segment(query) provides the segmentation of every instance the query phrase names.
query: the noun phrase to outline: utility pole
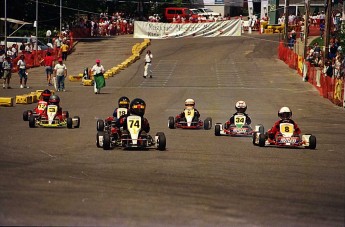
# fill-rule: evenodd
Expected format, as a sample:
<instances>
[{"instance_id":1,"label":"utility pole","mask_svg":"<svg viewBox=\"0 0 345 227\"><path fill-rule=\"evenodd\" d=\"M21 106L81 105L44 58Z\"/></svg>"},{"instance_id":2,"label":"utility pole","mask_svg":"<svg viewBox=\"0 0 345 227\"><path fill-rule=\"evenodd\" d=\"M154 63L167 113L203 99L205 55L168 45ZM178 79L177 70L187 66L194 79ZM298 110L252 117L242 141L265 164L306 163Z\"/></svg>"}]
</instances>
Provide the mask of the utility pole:
<instances>
[{"instance_id":1,"label":"utility pole","mask_svg":"<svg viewBox=\"0 0 345 227\"><path fill-rule=\"evenodd\" d=\"M330 37L330 33L332 21L332 8L333 8L332 4L332 0L327 0L326 16L325 26L324 43L325 48L324 53L324 59L325 61L328 57L329 51Z\"/></svg>"},{"instance_id":2,"label":"utility pole","mask_svg":"<svg viewBox=\"0 0 345 227\"><path fill-rule=\"evenodd\" d=\"M285 0L285 10L284 8L285 17L284 26L285 24L284 29L284 38L285 44L286 46L289 42L288 31L289 25L288 25L289 9L289 0Z\"/></svg>"},{"instance_id":3,"label":"utility pole","mask_svg":"<svg viewBox=\"0 0 345 227\"><path fill-rule=\"evenodd\" d=\"M307 56L308 39L309 22L310 10L310 2L309 0L305 0L305 7L306 11L305 13L304 30L304 52L303 57L306 58Z\"/></svg>"}]
</instances>

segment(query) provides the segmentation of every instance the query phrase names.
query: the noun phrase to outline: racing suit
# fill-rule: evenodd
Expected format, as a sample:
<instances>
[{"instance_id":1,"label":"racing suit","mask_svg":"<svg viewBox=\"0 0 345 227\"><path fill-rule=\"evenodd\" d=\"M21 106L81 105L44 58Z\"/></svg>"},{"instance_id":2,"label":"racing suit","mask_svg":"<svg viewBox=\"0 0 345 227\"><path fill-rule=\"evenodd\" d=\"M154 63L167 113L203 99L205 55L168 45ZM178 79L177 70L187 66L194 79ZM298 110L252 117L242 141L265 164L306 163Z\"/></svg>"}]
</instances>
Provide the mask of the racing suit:
<instances>
[{"instance_id":1,"label":"racing suit","mask_svg":"<svg viewBox=\"0 0 345 227\"><path fill-rule=\"evenodd\" d=\"M128 131L127 121L127 117L132 115L130 114L125 114L127 115L122 115L116 122L116 124L118 128L123 127L123 132ZM150 129L150 127L149 123L147 119L143 117L141 117L141 133L144 132L149 133Z\"/></svg>"},{"instance_id":2,"label":"racing suit","mask_svg":"<svg viewBox=\"0 0 345 227\"><path fill-rule=\"evenodd\" d=\"M200 114L198 110L194 108L190 110L194 110L194 114L193 121L198 121L200 117ZM185 113L184 111L182 112L178 115L176 116L175 121L178 122L179 122L185 118Z\"/></svg>"},{"instance_id":3,"label":"racing suit","mask_svg":"<svg viewBox=\"0 0 345 227\"><path fill-rule=\"evenodd\" d=\"M245 123L246 125L250 125L252 121L251 120L250 116L248 114L244 113L241 113L237 112L235 113L230 117L229 121L226 122L226 128L227 128L231 127L229 126L235 124L234 119L235 116L238 115L244 115L246 117L246 121Z\"/></svg>"},{"instance_id":4,"label":"racing suit","mask_svg":"<svg viewBox=\"0 0 345 227\"><path fill-rule=\"evenodd\" d=\"M47 102L43 100L39 100L37 107L34 109L34 112L40 115L44 113L45 113L48 103L49 102Z\"/></svg>"},{"instance_id":5,"label":"racing suit","mask_svg":"<svg viewBox=\"0 0 345 227\"><path fill-rule=\"evenodd\" d=\"M273 139L277 136L276 135L280 133L280 131L279 127L281 123L290 123L294 125L294 134L296 135L300 135L301 133L301 131L296 123L291 119L287 119L285 120L279 120L276 122L275 123L271 129L267 131L269 139Z\"/></svg>"}]
</instances>

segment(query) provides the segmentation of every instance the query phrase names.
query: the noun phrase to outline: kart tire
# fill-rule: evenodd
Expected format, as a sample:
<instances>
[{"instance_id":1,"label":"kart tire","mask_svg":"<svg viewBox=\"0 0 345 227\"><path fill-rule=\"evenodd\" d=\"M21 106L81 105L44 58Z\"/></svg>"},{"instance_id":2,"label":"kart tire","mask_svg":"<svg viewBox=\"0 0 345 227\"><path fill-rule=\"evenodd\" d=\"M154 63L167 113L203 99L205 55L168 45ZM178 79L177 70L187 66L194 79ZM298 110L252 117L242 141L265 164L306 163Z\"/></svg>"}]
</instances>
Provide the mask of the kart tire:
<instances>
[{"instance_id":1,"label":"kart tire","mask_svg":"<svg viewBox=\"0 0 345 227\"><path fill-rule=\"evenodd\" d=\"M101 136L104 137L104 132L97 132L96 137L96 145L98 148L102 148L103 146L100 145L99 137Z\"/></svg>"},{"instance_id":2,"label":"kart tire","mask_svg":"<svg viewBox=\"0 0 345 227\"><path fill-rule=\"evenodd\" d=\"M29 116L29 120L28 118L29 123L29 127L31 128L35 128L35 122L36 120L34 116L33 115Z\"/></svg>"},{"instance_id":3,"label":"kart tire","mask_svg":"<svg viewBox=\"0 0 345 227\"><path fill-rule=\"evenodd\" d=\"M260 134L264 134L264 126L263 125L259 125L259 130L258 130Z\"/></svg>"},{"instance_id":4,"label":"kart tire","mask_svg":"<svg viewBox=\"0 0 345 227\"><path fill-rule=\"evenodd\" d=\"M206 130L210 130L212 127L212 118L211 117L207 117L204 122L204 130L205 129ZM209 122L207 123L205 123L205 122Z\"/></svg>"},{"instance_id":5,"label":"kart tire","mask_svg":"<svg viewBox=\"0 0 345 227\"><path fill-rule=\"evenodd\" d=\"M314 135L310 135L309 140L309 144L308 148L311 149L315 149L316 147L316 137Z\"/></svg>"},{"instance_id":6,"label":"kart tire","mask_svg":"<svg viewBox=\"0 0 345 227\"><path fill-rule=\"evenodd\" d=\"M107 133L105 133L103 137L103 150L108 150L110 149L111 141L110 135Z\"/></svg>"},{"instance_id":7,"label":"kart tire","mask_svg":"<svg viewBox=\"0 0 345 227\"><path fill-rule=\"evenodd\" d=\"M23 121L28 121L29 119L29 110L25 111L23 113Z\"/></svg>"},{"instance_id":8,"label":"kart tire","mask_svg":"<svg viewBox=\"0 0 345 227\"><path fill-rule=\"evenodd\" d=\"M220 125L215 125L215 136L220 136Z\"/></svg>"},{"instance_id":9,"label":"kart tire","mask_svg":"<svg viewBox=\"0 0 345 227\"><path fill-rule=\"evenodd\" d=\"M77 124L73 127L75 128L79 128L80 126L80 118L81 117L77 116L72 117L77 120Z\"/></svg>"},{"instance_id":10,"label":"kart tire","mask_svg":"<svg viewBox=\"0 0 345 227\"><path fill-rule=\"evenodd\" d=\"M265 146L266 138L265 134L259 134L259 145L260 147L264 147Z\"/></svg>"},{"instance_id":11,"label":"kart tire","mask_svg":"<svg viewBox=\"0 0 345 227\"><path fill-rule=\"evenodd\" d=\"M174 117L170 116L168 120L168 125L169 129L175 129L175 121Z\"/></svg>"},{"instance_id":12,"label":"kart tire","mask_svg":"<svg viewBox=\"0 0 345 227\"><path fill-rule=\"evenodd\" d=\"M253 134L252 141L254 146L257 146L257 144L255 143L257 135L257 132L254 132Z\"/></svg>"},{"instance_id":13,"label":"kart tire","mask_svg":"<svg viewBox=\"0 0 345 227\"><path fill-rule=\"evenodd\" d=\"M98 121L97 119L97 124L96 128L97 126L97 131L102 132L100 131L104 131L105 124L103 120L99 119Z\"/></svg>"},{"instance_id":14,"label":"kart tire","mask_svg":"<svg viewBox=\"0 0 345 227\"><path fill-rule=\"evenodd\" d=\"M164 133L162 132L157 132L156 136L158 136L157 147L158 150L163 151L166 149L166 138Z\"/></svg>"},{"instance_id":15,"label":"kart tire","mask_svg":"<svg viewBox=\"0 0 345 227\"><path fill-rule=\"evenodd\" d=\"M67 111L63 111L62 113L63 119L65 119L69 118L69 112Z\"/></svg>"},{"instance_id":16,"label":"kart tire","mask_svg":"<svg viewBox=\"0 0 345 227\"><path fill-rule=\"evenodd\" d=\"M72 118L67 118L67 128L72 129L73 125L73 121Z\"/></svg>"}]
</instances>

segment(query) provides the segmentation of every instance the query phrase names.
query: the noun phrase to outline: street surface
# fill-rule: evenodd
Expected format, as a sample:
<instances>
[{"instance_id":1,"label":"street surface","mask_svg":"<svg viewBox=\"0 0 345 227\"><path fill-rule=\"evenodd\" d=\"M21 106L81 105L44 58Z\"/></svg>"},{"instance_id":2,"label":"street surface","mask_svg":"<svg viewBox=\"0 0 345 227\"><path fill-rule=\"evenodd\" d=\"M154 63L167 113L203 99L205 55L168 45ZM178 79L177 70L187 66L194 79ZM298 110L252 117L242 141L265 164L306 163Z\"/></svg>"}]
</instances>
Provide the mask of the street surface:
<instances>
[{"instance_id":1,"label":"street surface","mask_svg":"<svg viewBox=\"0 0 345 227\"><path fill-rule=\"evenodd\" d=\"M29 128L28 123L22 120L22 111L35 108L35 104L0 107L0 225L109 226L326 226L344 226L345 206L345 123L344 110L321 97L313 86L302 81L300 76L277 58L278 35L252 35L239 37L154 40L148 48L153 52L153 79L143 79L145 50L139 60L113 78L106 80L107 85L100 95L94 95L92 87L85 87L76 82L66 82L67 91L59 93L63 110L68 110L71 116L81 117L81 127L77 129L59 129ZM277 113L281 106L289 106L293 112L293 119L297 122L303 133L311 133L317 137L317 150L254 147L250 138L216 137L214 133L214 124L211 130L193 130L167 129L168 116L175 116L182 111L186 98L194 98L202 119L212 117L214 123L224 123L235 111L234 104L239 100L245 100L254 125L262 123L268 130L278 118ZM146 116L150 123L152 136L161 131L165 133L167 140L167 151L134 151L112 150L106 152L96 147L96 119L111 116L119 98L125 95L132 99L139 97L147 102ZM131 49L134 44L144 40L134 40L129 36L121 36L98 42L79 42L75 52L69 56L66 62L70 76L81 73L85 67L91 67L98 57L106 69L117 65L131 55ZM44 68L30 69L29 89L19 89L17 73L12 76L12 90L0 90L0 96L12 96L46 88Z\"/></svg>"}]
</instances>

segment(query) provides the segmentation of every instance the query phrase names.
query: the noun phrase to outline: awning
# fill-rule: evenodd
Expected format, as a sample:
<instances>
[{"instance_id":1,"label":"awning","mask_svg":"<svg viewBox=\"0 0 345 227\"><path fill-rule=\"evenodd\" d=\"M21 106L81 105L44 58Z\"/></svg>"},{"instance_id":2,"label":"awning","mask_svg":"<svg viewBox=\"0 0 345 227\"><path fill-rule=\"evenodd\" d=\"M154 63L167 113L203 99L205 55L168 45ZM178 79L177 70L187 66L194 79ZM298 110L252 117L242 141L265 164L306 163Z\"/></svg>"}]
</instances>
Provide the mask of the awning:
<instances>
[{"instance_id":1,"label":"awning","mask_svg":"<svg viewBox=\"0 0 345 227\"><path fill-rule=\"evenodd\" d=\"M24 25L29 24L33 24L28 22L23 21L10 18L7 18L7 22L18 24ZM5 21L5 18L0 18L0 20Z\"/></svg>"}]
</instances>

